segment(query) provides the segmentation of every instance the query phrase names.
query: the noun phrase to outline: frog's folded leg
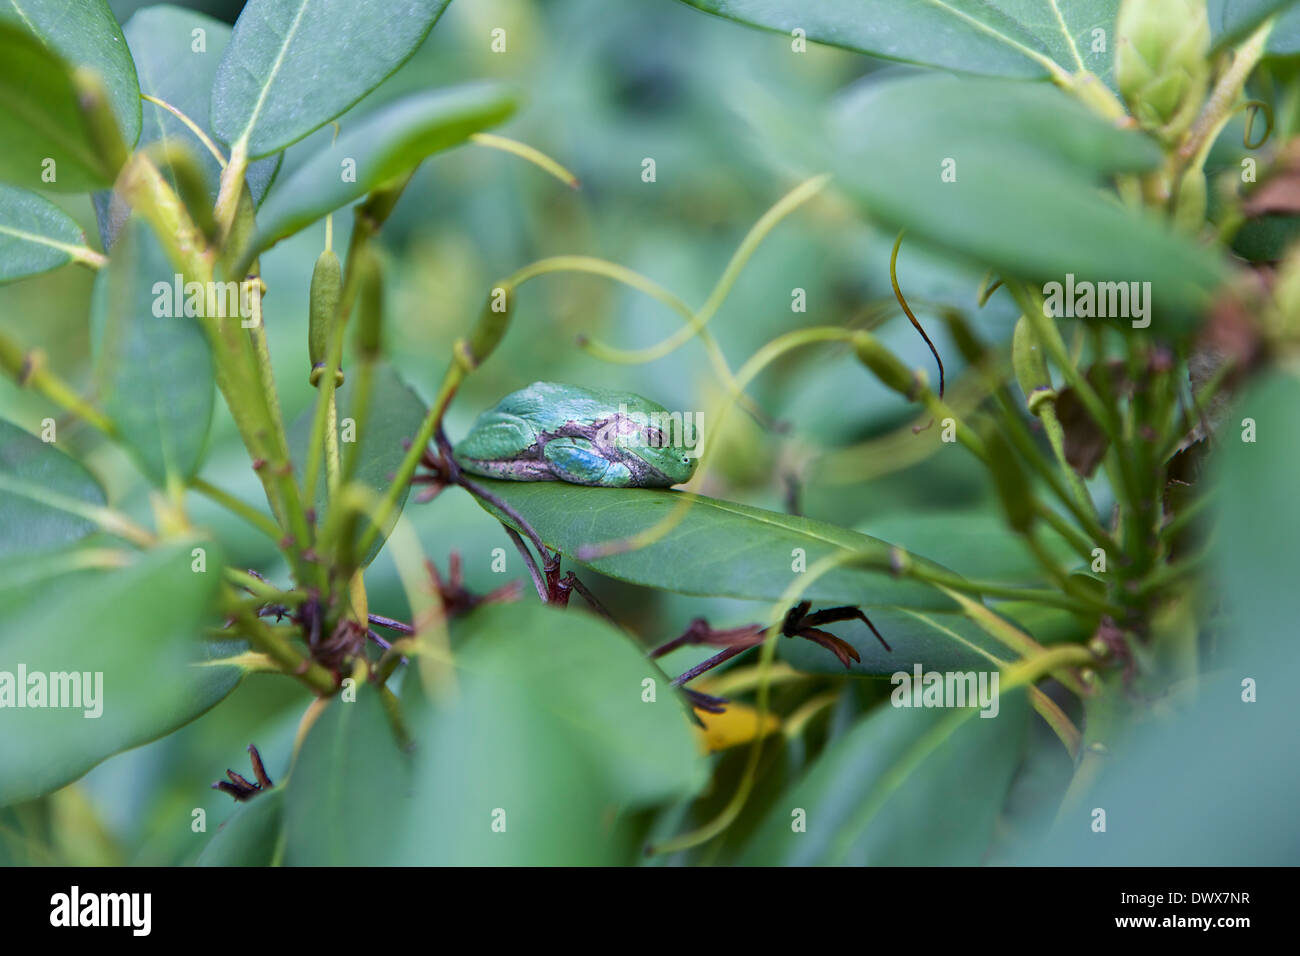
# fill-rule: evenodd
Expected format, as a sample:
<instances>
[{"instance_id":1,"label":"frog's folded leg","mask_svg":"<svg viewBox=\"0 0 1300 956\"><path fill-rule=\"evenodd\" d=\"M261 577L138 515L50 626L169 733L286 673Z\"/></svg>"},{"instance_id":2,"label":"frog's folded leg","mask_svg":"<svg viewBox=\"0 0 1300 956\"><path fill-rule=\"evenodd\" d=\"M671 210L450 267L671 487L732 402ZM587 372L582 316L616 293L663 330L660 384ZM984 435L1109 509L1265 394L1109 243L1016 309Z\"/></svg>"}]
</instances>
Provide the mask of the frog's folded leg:
<instances>
[{"instance_id":1,"label":"frog's folded leg","mask_svg":"<svg viewBox=\"0 0 1300 956\"><path fill-rule=\"evenodd\" d=\"M530 422L514 415L493 410L481 415L471 431L454 449L454 457L462 469L474 474L511 480L547 480L551 478L550 467L540 454L538 429Z\"/></svg>"},{"instance_id":2,"label":"frog's folded leg","mask_svg":"<svg viewBox=\"0 0 1300 956\"><path fill-rule=\"evenodd\" d=\"M554 476L560 480L583 485L626 487L631 483L633 476L627 465L619 462L612 462L600 454L592 441L582 438L561 437L545 442L543 453Z\"/></svg>"}]
</instances>

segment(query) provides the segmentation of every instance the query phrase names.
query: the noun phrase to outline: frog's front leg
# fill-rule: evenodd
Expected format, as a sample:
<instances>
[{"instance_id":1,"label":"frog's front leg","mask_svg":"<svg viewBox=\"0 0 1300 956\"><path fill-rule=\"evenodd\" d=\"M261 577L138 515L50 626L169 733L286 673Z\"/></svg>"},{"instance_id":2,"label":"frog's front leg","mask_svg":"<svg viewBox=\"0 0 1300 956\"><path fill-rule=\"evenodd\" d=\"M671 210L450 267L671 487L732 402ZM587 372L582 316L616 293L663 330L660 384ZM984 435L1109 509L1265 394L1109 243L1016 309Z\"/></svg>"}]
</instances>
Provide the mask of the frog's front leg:
<instances>
[{"instance_id":1,"label":"frog's front leg","mask_svg":"<svg viewBox=\"0 0 1300 956\"><path fill-rule=\"evenodd\" d=\"M556 437L546 442L542 454L555 477L573 483L592 486L605 486L626 487L632 479L631 470L623 463L612 462L600 454L595 443L586 438L568 437Z\"/></svg>"}]
</instances>

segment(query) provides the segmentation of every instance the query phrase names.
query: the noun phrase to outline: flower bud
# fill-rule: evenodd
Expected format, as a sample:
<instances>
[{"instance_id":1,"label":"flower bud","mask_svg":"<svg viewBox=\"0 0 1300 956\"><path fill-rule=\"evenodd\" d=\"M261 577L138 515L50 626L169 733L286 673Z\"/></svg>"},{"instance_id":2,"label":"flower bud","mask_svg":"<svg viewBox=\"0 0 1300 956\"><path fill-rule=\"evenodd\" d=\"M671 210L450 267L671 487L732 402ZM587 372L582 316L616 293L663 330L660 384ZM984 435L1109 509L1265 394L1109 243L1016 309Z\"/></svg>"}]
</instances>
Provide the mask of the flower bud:
<instances>
[{"instance_id":1,"label":"flower bud","mask_svg":"<svg viewBox=\"0 0 1300 956\"><path fill-rule=\"evenodd\" d=\"M919 393L920 383L915 375L895 355L868 332L860 331L854 335L853 340L856 353L860 361L869 368L884 385L902 395L910 401L914 401Z\"/></svg>"},{"instance_id":2,"label":"flower bud","mask_svg":"<svg viewBox=\"0 0 1300 956\"><path fill-rule=\"evenodd\" d=\"M310 381L312 385L318 387L329 360L329 351L332 329L336 320L341 291L341 270L338 258L332 251L327 249L320 254L314 269L310 286L309 311L309 356L311 364ZM336 371L336 387L343 383L343 372Z\"/></svg>"},{"instance_id":3,"label":"flower bud","mask_svg":"<svg viewBox=\"0 0 1300 956\"><path fill-rule=\"evenodd\" d=\"M1115 79L1121 95L1140 124L1169 143L1187 130L1204 100L1209 78L1208 54L1210 35L1206 0L1122 0L1116 25Z\"/></svg>"}]
</instances>

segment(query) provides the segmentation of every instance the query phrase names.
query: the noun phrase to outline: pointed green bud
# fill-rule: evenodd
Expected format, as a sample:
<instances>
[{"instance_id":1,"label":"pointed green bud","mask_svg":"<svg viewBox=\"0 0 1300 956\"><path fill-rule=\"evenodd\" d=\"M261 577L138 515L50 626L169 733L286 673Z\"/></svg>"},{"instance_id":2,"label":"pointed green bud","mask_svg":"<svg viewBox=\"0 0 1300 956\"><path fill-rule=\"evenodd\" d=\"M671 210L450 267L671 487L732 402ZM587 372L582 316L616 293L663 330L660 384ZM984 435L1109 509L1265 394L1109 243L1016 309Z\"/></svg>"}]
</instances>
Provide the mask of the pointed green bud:
<instances>
[{"instance_id":1,"label":"pointed green bud","mask_svg":"<svg viewBox=\"0 0 1300 956\"><path fill-rule=\"evenodd\" d=\"M319 256L313 272L310 287L309 312L309 356L311 364L310 383L317 388L327 368L331 335L337 317L342 284L340 263L337 256L330 250L325 250ZM338 369L335 380L335 387L343 385L343 372Z\"/></svg>"},{"instance_id":2,"label":"pointed green bud","mask_svg":"<svg viewBox=\"0 0 1300 956\"><path fill-rule=\"evenodd\" d=\"M883 384L911 401L916 400L922 385L916 375L903 364L901 360L869 333L864 331L858 331L853 338L854 348L860 361L869 368Z\"/></svg>"}]
</instances>

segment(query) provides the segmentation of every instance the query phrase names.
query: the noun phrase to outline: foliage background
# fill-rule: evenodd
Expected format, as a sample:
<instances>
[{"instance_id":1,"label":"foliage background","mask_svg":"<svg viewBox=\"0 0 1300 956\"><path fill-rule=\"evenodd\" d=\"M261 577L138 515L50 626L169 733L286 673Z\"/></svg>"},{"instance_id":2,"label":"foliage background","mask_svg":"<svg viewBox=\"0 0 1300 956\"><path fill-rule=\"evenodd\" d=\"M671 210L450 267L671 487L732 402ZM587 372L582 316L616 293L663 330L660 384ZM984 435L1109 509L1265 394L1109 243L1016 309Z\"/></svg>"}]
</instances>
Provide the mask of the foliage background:
<instances>
[{"instance_id":1,"label":"foliage background","mask_svg":"<svg viewBox=\"0 0 1300 956\"><path fill-rule=\"evenodd\" d=\"M591 254L640 270L694 305L703 301L747 228L795 182L808 123L831 99L866 73L911 69L811 43L805 56L789 56L789 37L742 28L664 0L464 0L453 3L412 61L340 120L343 125L404 91L488 76L527 90L527 103L501 132L536 146L574 170L583 186L573 193L511 157L466 146L424 164L382 234L387 286L386 349L404 378L428 401L452 342L477 312L492 281L548 254ZM786 475L799 475L803 513L918 548L942 536L954 570L977 570L1003 557L992 532L1000 523L992 491L962 451L906 430L916 413L869 376L846 349L803 349L760 378L751 394L792 428L773 435L736 415L721 475L704 493L783 511ZM210 834L234 809L228 797L207 788L228 766L242 771L248 742L259 744L273 779L282 777L304 701L301 688L285 680L254 674L209 714L158 742L111 758L78 782L44 799L0 812L1 831L0 862L162 864L193 862L208 837L190 832L191 809L206 808ZM879 323L879 336L912 367L927 367L930 354L892 307L887 266L892 233L875 229L848 206L819 198L782 223L762 246L711 326L733 369L773 336L798 325ZM631 348L651 344L679 327L680 320L650 299L597 278L563 275L531 283L520 297L507 343L462 391L447 421L454 439L495 399L538 378L631 389L678 408L705 408L712 384L706 357L696 343L648 366L612 366L595 361L573 345L582 333ZM1236 761L1214 772L1238 783L1209 800L1197 795L1209 772L1179 781L1185 762L1221 725L1211 713L1146 746L1168 763L1167 772L1126 777L1131 799L1180 820L1213 860L1245 862L1241 830L1226 821L1252 803L1252 774L1275 773L1273 793L1297 793L1295 763L1284 758L1291 732L1272 724L1250 743L1222 740ZM76 383L88 377L90 272L66 269L0 290L0 324L50 353L58 372ZM309 278L324 235L318 224L264 255L271 351L287 421L308 407L306 320ZM962 366L932 306L946 304L969 310L990 339L1005 341L1017 313L998 295L976 313L978 275L941 264L919 249L905 249L898 275L957 379ZM462 554L468 587L482 593L504 582L490 571L491 549L511 546L497 523L455 489L427 505L406 506L428 555L442 568L453 550ZM1025 859L1019 839L1039 825L1072 771L1059 743L1035 719L1009 809L990 860ZM755 620L763 609L737 601L682 597L597 579L596 590L647 641L665 641L701 614L718 627ZM278 554L254 531L192 494L193 519L211 527L233 563L285 579ZM204 476L252 502L262 496L225 406L219 403ZM148 516L147 488L121 454L86 430L71 437L124 510ZM941 859L962 819L962 785L953 783L923 844L906 851L916 861ZM370 609L402 619L409 613L388 553L367 572ZM843 733L886 692L873 682L859 682L808 746ZM47 410L42 400L0 379L0 415L34 430ZM1295 850L1300 827L1280 815L1282 802L1262 809L1275 838L1257 851ZM743 755L719 755L718 787L703 809L717 810L735 785ZM1164 861L1181 852L1129 831L1130 862ZM697 861L727 860L761 818L757 811ZM288 149L279 179L330 141L328 126ZM1112 859L1082 844L1043 851L1045 860ZM89 199L60 200L91 236L97 230ZM208 0L188 5L232 22L241 4ZM797 742L773 758L797 774L806 759ZM1254 634L1264 646L1294 623L1270 618ZM487 34L498 25L509 31L509 54L491 54ZM776 773L754 799L759 811L786 774ZM791 289L807 290L808 313L791 313ZM657 160L657 183L641 182L642 158ZM112 0L120 23L144 3Z\"/></svg>"}]
</instances>

